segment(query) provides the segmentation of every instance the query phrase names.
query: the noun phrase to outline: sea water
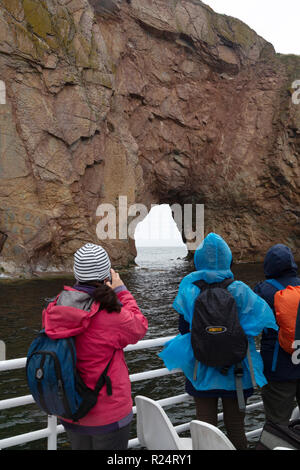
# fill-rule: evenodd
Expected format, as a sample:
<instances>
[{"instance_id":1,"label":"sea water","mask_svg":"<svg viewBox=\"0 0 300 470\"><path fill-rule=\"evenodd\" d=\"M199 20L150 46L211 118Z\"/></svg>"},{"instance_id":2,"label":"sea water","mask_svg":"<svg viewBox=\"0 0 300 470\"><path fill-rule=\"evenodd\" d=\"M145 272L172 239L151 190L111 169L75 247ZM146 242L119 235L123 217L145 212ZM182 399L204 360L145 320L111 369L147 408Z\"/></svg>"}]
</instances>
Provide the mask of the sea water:
<instances>
[{"instance_id":1,"label":"sea water","mask_svg":"<svg viewBox=\"0 0 300 470\"><path fill-rule=\"evenodd\" d=\"M148 247L138 249L138 255L136 259L136 266L120 271L120 275L128 289L132 292L141 310L148 320L149 328L145 339L174 335L178 334L178 314L172 307L181 279L194 269L191 261L186 258L186 247ZM45 298L54 296L66 285L74 285L74 278L62 278L40 279L24 281L10 281L0 280L0 339L6 343L6 359L13 359L25 357L30 344L41 327L41 313ZM47 427L47 417L35 404L1 411L0 418L0 439L33 431ZM131 384L133 397L139 394L145 395L157 400L185 393L184 385L185 381L182 374L175 374ZM162 348L158 347L145 350L125 353L130 374L165 367L158 355ZM0 400L22 396L29 394L25 376L25 369L0 373ZM194 402L189 401L185 403L168 406L164 408L174 425L185 423L195 418ZM235 277L252 287L263 278L262 266L245 264L234 266ZM264 420L263 410L255 410L246 414L246 432L262 427ZM46 438L16 447L14 449L47 449ZM58 449L71 449L65 434L58 435L58 437ZM254 403L261 400L260 392L256 391L254 395L249 399L248 404ZM135 422L134 418L131 437L136 437ZM252 438L249 445L253 446L258 438ZM224 430L222 422L219 427Z\"/></svg>"}]
</instances>

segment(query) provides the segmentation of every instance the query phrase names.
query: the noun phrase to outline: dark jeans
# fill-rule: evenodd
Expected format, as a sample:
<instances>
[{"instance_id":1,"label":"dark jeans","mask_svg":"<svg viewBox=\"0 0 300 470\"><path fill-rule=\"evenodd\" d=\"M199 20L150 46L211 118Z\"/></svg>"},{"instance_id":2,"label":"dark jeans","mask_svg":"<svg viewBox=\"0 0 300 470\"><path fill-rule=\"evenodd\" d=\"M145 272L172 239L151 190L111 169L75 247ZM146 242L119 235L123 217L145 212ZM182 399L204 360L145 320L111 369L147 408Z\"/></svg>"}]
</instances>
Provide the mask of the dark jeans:
<instances>
[{"instance_id":1,"label":"dark jeans","mask_svg":"<svg viewBox=\"0 0 300 470\"><path fill-rule=\"evenodd\" d=\"M71 442L72 450L126 450L128 446L129 437L130 431L130 424L122 428L113 432L105 434L93 435L80 434L80 433L71 431L66 428L66 432Z\"/></svg>"},{"instance_id":2,"label":"dark jeans","mask_svg":"<svg viewBox=\"0 0 300 470\"><path fill-rule=\"evenodd\" d=\"M262 388L261 392L265 411L266 421L270 421L276 424L288 425L293 409L298 405L300 409L300 379L287 382L270 382Z\"/></svg>"},{"instance_id":3,"label":"dark jeans","mask_svg":"<svg viewBox=\"0 0 300 470\"><path fill-rule=\"evenodd\" d=\"M225 427L227 432L227 436L237 450L243 450L247 449L248 445L244 427L245 413L240 411L237 400L236 398L223 397L222 401ZM211 424L217 427L218 421L218 398L212 397L194 397L196 408L196 416L197 420Z\"/></svg>"}]
</instances>

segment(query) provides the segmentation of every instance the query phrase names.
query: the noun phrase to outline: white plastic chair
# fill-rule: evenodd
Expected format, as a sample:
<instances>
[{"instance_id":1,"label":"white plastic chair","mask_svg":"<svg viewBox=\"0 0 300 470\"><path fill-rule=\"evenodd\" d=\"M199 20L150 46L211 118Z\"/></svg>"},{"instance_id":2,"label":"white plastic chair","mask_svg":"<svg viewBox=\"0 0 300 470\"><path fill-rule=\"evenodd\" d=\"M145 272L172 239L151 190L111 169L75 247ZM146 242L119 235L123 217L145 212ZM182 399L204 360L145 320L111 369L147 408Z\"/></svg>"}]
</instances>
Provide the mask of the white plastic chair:
<instances>
[{"instance_id":1,"label":"white plastic chair","mask_svg":"<svg viewBox=\"0 0 300 470\"><path fill-rule=\"evenodd\" d=\"M160 404L147 397L141 396L137 396L135 399L137 415L137 436L141 445L149 450L192 450L192 438L181 438L179 437L170 420Z\"/></svg>"},{"instance_id":2,"label":"white plastic chair","mask_svg":"<svg viewBox=\"0 0 300 470\"><path fill-rule=\"evenodd\" d=\"M191 435L192 439L193 450L236 450L230 440L225 436L223 432L216 427L210 424L197 420L193 420L190 424Z\"/></svg>"},{"instance_id":3,"label":"white plastic chair","mask_svg":"<svg viewBox=\"0 0 300 470\"><path fill-rule=\"evenodd\" d=\"M297 407L295 407L292 413L290 420L299 419L300 417L300 413L298 405Z\"/></svg>"}]
</instances>

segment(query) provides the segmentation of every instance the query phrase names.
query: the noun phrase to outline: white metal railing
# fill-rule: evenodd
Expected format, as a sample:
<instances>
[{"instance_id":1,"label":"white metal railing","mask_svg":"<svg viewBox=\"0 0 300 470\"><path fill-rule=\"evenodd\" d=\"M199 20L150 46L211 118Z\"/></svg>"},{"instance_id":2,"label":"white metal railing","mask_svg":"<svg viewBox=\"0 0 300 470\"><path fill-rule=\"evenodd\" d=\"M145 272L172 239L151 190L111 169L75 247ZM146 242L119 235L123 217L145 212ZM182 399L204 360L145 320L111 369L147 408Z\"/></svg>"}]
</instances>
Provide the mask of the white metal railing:
<instances>
[{"instance_id":1,"label":"white metal railing","mask_svg":"<svg viewBox=\"0 0 300 470\"><path fill-rule=\"evenodd\" d=\"M48 416L48 424L47 428L3 439L0 440L0 450L6 448L23 444L44 438L48 438L48 450L57 450L57 435L64 433L64 427L57 424L57 418L54 416ZM174 369L170 371L166 368L161 368L139 373L131 374L129 377L132 383L173 374L182 373L181 369ZM133 351L155 347L163 346L166 342L174 338L174 336L170 336L147 340L143 340L134 345L130 345L123 350L126 352ZM35 403L31 394L24 396L0 401L0 411L6 409ZM12 360L0 361L0 372L25 368L26 362L26 358L22 358ZM156 401L162 406L167 406L184 402L191 399L187 393L162 399ZM176 431L179 433L189 430L189 422L175 426ZM261 401L247 406L247 411L264 407ZM129 448L137 447L139 444L138 438L134 438L129 441ZM262 430L261 428L247 433L247 437L253 437L259 435ZM219 420L223 420L223 412L218 415ZM133 407L133 413L136 414L136 407Z\"/></svg>"}]
</instances>

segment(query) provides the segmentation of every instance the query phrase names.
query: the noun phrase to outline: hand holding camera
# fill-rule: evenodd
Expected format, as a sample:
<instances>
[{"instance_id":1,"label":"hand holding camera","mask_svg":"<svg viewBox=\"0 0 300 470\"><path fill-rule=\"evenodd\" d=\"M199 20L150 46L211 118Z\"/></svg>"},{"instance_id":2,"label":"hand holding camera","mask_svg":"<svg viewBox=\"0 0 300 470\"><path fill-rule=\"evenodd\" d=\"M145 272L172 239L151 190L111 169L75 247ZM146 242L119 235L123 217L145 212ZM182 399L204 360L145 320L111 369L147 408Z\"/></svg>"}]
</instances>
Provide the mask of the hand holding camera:
<instances>
[{"instance_id":1,"label":"hand holding camera","mask_svg":"<svg viewBox=\"0 0 300 470\"><path fill-rule=\"evenodd\" d=\"M125 284L123 282L120 278L119 274L112 269L111 270L111 281L106 281L106 283L105 284L111 288L114 289Z\"/></svg>"}]
</instances>

